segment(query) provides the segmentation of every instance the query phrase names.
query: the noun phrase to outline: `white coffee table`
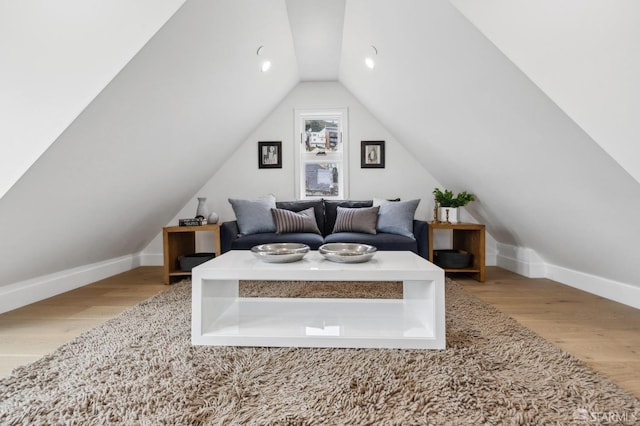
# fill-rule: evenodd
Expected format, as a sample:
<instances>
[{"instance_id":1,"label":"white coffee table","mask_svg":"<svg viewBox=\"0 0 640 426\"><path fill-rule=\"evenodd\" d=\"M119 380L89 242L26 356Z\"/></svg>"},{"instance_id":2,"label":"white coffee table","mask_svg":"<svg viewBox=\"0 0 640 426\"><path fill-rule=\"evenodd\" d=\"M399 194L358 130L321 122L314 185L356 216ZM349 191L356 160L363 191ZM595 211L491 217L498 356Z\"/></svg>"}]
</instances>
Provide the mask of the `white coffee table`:
<instances>
[{"instance_id":1,"label":"white coffee table","mask_svg":"<svg viewBox=\"0 0 640 426\"><path fill-rule=\"evenodd\" d=\"M192 272L192 344L198 345L287 347L336 347L445 349L445 335L444 270L411 252L379 251L369 262L349 264L327 261L316 251L311 251L300 261L289 263L266 263L255 258L250 251L231 251L194 268ZM291 281L339 281L349 285L349 281L403 281L403 299L301 298L239 297L239 280Z\"/></svg>"}]
</instances>

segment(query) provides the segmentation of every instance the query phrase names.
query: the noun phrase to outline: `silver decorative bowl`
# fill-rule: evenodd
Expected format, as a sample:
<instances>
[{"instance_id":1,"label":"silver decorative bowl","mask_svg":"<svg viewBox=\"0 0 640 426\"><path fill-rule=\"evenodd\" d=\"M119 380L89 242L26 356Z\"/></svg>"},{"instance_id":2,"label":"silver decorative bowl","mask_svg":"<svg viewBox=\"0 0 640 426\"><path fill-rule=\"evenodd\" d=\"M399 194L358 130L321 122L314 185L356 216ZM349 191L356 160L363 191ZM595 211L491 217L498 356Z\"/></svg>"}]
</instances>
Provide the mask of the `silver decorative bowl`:
<instances>
[{"instance_id":1,"label":"silver decorative bowl","mask_svg":"<svg viewBox=\"0 0 640 426\"><path fill-rule=\"evenodd\" d=\"M255 246L251 248L251 251L255 257L265 262L274 263L283 263L294 262L300 260L309 252L310 248L308 245L296 243L270 243Z\"/></svg>"},{"instance_id":2,"label":"silver decorative bowl","mask_svg":"<svg viewBox=\"0 0 640 426\"><path fill-rule=\"evenodd\" d=\"M376 247L370 245L354 243L328 243L319 247L320 254L330 261L342 263L359 263L369 261L374 255L377 250Z\"/></svg>"}]
</instances>

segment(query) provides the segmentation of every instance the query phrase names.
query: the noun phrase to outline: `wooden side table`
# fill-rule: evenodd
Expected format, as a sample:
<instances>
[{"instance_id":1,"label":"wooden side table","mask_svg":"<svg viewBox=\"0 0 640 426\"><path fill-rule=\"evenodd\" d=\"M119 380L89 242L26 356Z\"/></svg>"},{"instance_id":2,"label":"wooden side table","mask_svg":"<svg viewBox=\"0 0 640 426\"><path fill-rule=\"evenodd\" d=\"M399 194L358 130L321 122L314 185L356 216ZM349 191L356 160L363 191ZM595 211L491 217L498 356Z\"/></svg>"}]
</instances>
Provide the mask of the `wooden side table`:
<instances>
[{"instance_id":1,"label":"wooden side table","mask_svg":"<svg viewBox=\"0 0 640 426\"><path fill-rule=\"evenodd\" d=\"M481 282L485 282L485 225L481 224L467 223L428 223L428 229L429 251L429 261L433 262L433 249L434 239L433 232L440 229L453 231L453 249L461 250L465 250L473 255L473 263L469 268L453 269L445 268L445 272L455 273L460 272L471 273L476 280Z\"/></svg>"},{"instance_id":2,"label":"wooden side table","mask_svg":"<svg viewBox=\"0 0 640 426\"><path fill-rule=\"evenodd\" d=\"M164 269L163 278L165 284L170 284L172 276L182 278L191 276L191 272L185 272L180 269L178 258L180 256L194 253L196 249L196 232L202 232L206 231L214 233L215 250L216 256L221 256L220 241L220 225L216 224L209 224L200 226L172 226L163 228L163 237Z\"/></svg>"}]
</instances>

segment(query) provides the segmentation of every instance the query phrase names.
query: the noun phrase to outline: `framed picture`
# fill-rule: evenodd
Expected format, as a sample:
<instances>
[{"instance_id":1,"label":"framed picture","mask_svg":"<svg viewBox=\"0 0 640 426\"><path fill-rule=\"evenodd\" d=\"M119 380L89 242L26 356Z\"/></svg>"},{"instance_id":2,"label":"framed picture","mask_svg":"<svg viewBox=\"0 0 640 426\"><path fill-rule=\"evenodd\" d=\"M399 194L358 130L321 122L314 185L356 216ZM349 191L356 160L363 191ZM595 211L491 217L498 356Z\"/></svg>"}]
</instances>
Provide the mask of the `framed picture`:
<instances>
[{"instance_id":1,"label":"framed picture","mask_svg":"<svg viewBox=\"0 0 640 426\"><path fill-rule=\"evenodd\" d=\"M385 141L361 141L361 168L385 168Z\"/></svg>"},{"instance_id":2,"label":"framed picture","mask_svg":"<svg viewBox=\"0 0 640 426\"><path fill-rule=\"evenodd\" d=\"M282 142L278 141L271 141L269 142L258 142L258 160L259 168L282 168Z\"/></svg>"}]
</instances>

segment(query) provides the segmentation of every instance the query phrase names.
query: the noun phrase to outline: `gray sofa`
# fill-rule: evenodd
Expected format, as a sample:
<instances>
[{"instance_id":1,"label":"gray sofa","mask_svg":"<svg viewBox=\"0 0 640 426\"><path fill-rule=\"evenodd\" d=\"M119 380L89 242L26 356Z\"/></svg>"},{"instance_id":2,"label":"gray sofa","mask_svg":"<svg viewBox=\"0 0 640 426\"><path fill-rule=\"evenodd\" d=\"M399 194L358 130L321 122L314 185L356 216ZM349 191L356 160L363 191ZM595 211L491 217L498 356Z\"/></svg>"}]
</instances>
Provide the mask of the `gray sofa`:
<instances>
[{"instance_id":1,"label":"gray sofa","mask_svg":"<svg viewBox=\"0 0 640 426\"><path fill-rule=\"evenodd\" d=\"M241 234L238 220L228 221L221 224L221 249L222 253L232 250L247 250L256 245L269 243L290 242L303 243L309 245L312 250L318 249L322 244L339 242L362 243L371 245L382 251L388 250L395 251L411 251L428 260L428 222L420 220L412 219L412 212L408 223L409 232L403 231L398 232L392 227L389 232L383 232L379 230L375 233L355 232L333 232L338 214L338 207L351 209L368 208L373 207L373 200L358 201L350 200L319 200L282 201L275 202L275 208L299 213L312 207L319 233L309 232L291 232L287 233L267 232L260 232L245 234Z\"/></svg>"}]
</instances>

